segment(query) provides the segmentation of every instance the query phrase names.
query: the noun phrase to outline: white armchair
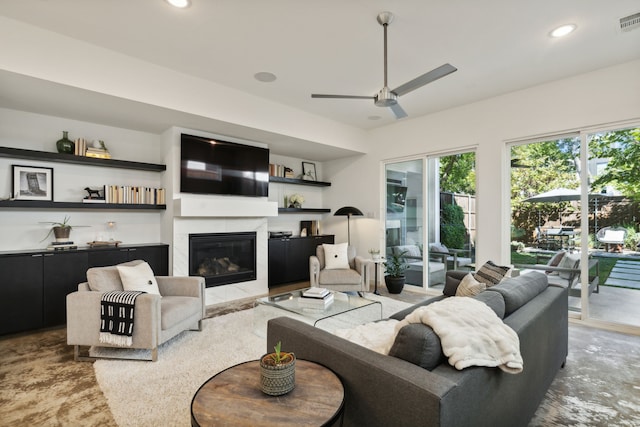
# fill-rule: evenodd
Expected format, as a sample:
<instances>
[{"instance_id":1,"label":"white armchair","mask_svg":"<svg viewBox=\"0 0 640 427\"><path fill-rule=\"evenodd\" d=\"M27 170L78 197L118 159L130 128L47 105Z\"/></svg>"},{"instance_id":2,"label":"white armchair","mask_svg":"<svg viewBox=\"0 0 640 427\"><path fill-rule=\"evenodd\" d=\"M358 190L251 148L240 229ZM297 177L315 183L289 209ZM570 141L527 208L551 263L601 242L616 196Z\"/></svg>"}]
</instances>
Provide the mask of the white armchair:
<instances>
[{"instance_id":1,"label":"white armchair","mask_svg":"<svg viewBox=\"0 0 640 427\"><path fill-rule=\"evenodd\" d=\"M312 287L322 287L337 291L350 291L365 292L369 291L370 266L371 262L360 256L356 256L356 251L354 247L350 246L347 247L347 254L349 269L344 268L336 269L327 269L323 245L318 245L316 249L316 256L311 255L309 260L310 276L310 282Z\"/></svg>"},{"instance_id":2,"label":"white armchair","mask_svg":"<svg viewBox=\"0 0 640 427\"><path fill-rule=\"evenodd\" d=\"M156 276L156 280L161 295L143 294L138 297L135 303L135 320L131 346L125 348L147 349L151 350L150 360L156 361L158 346L185 330L201 330L201 322L205 315L204 292L204 279L200 277L178 277ZM112 345L100 342L101 310L101 299L104 292L124 289L116 266L90 268L87 272L88 282L80 283L77 291L67 295L67 344L74 345L74 360L94 360L95 358L80 354L80 346L113 347ZM135 260L120 265L135 266L143 261Z\"/></svg>"}]
</instances>

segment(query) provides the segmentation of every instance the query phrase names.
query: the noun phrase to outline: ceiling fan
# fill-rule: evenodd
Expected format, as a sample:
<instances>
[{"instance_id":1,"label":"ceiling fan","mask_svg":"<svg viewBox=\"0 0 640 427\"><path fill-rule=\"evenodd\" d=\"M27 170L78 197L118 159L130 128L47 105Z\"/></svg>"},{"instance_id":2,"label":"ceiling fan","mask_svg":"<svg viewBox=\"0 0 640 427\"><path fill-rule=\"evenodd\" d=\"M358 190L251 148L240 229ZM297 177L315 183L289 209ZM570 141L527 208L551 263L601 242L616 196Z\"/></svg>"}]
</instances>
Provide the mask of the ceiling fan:
<instances>
[{"instance_id":1,"label":"ceiling fan","mask_svg":"<svg viewBox=\"0 0 640 427\"><path fill-rule=\"evenodd\" d=\"M398 103L398 97L408 93L436 80L455 72L457 68L447 63L428 72L410 81L403 84L392 90L389 89L387 82L387 27L392 22L394 17L391 12L381 12L377 17L378 23L383 26L384 32L384 86L376 95L372 96L337 95L327 94L312 94L311 98L354 99L373 99L376 106L385 107L390 107L397 119L407 117L407 114Z\"/></svg>"}]
</instances>

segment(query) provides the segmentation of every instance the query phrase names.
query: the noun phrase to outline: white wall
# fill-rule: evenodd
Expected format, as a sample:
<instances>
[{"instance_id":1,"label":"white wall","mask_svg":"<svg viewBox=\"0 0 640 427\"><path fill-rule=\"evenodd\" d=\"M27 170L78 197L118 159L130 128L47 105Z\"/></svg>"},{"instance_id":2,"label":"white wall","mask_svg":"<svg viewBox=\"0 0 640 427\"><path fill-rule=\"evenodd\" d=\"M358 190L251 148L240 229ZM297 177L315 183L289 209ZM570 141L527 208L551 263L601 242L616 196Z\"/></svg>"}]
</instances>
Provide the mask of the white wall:
<instances>
[{"instance_id":1,"label":"white wall","mask_svg":"<svg viewBox=\"0 0 640 427\"><path fill-rule=\"evenodd\" d=\"M383 193L381 161L419 154L434 154L457 148L477 146L478 243L477 254L479 263L490 259L500 262L508 262L509 223L508 200L508 173L506 141L551 135L582 128L627 121L640 121L640 60L530 88L419 118L399 121L394 125L371 131L369 137L370 155L325 162L324 171L333 184L325 196L327 205L336 205L348 201L366 213L373 212L376 220L366 218L352 222L352 242L356 244L359 255L366 255L368 247L380 246L384 228L379 220L382 212L380 198ZM358 190L354 191L354 182L358 182Z\"/></svg>"},{"instance_id":2,"label":"white wall","mask_svg":"<svg viewBox=\"0 0 640 427\"><path fill-rule=\"evenodd\" d=\"M42 241L51 226L40 222L61 222L66 215L70 216L72 225L82 225L91 226L72 230L71 239L78 244L84 245L106 232L106 221L117 221L117 230L114 237L126 243L160 243L160 211L128 211L124 210L102 211L71 209L38 209L0 208L0 250L16 250L45 248L52 239ZM158 135L54 117L5 109L0 109L0 146L56 152L55 142L62 137L62 130L67 130L71 139L81 137L104 140L113 157L119 159L152 163L161 163L162 153L158 148ZM136 185L157 187L161 185L161 174L151 172L6 158L0 158L0 198L7 198L11 195L12 165L53 167L54 201L80 202L86 196L85 187L99 188L106 184Z\"/></svg>"}]
</instances>

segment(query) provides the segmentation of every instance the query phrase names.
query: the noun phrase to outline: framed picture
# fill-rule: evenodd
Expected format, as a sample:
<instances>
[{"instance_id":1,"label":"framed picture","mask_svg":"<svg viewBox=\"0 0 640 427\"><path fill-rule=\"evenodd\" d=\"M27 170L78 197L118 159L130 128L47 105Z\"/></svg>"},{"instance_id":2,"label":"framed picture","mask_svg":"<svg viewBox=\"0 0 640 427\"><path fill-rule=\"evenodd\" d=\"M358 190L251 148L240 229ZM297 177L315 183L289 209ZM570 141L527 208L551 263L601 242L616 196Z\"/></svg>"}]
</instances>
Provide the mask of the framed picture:
<instances>
[{"instance_id":1,"label":"framed picture","mask_svg":"<svg viewBox=\"0 0 640 427\"><path fill-rule=\"evenodd\" d=\"M317 181L317 179L315 163L306 162L302 162L303 175L303 179L307 180L316 181Z\"/></svg>"},{"instance_id":2,"label":"framed picture","mask_svg":"<svg viewBox=\"0 0 640 427\"><path fill-rule=\"evenodd\" d=\"M12 177L13 196L15 200L28 200L53 201L53 168L39 167L12 165L13 172Z\"/></svg>"}]
</instances>

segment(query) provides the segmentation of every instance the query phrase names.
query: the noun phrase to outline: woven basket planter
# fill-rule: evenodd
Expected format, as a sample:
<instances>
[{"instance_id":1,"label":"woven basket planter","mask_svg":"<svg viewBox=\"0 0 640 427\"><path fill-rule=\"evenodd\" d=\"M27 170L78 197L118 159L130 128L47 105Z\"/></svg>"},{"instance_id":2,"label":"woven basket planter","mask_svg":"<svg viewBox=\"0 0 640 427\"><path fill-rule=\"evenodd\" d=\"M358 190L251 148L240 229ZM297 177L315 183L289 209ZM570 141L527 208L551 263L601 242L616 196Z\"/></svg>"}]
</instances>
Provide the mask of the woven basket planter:
<instances>
[{"instance_id":1,"label":"woven basket planter","mask_svg":"<svg viewBox=\"0 0 640 427\"><path fill-rule=\"evenodd\" d=\"M272 358L272 353L265 354L261 357L260 362L261 377L260 382L261 389L265 394L273 396L283 395L293 390L295 386L295 355L292 353L286 353L282 352L283 363L276 365Z\"/></svg>"}]
</instances>

